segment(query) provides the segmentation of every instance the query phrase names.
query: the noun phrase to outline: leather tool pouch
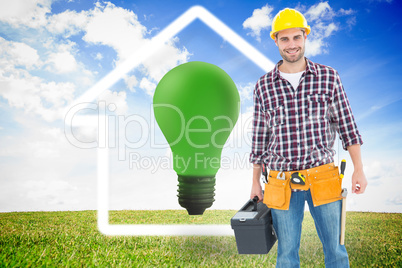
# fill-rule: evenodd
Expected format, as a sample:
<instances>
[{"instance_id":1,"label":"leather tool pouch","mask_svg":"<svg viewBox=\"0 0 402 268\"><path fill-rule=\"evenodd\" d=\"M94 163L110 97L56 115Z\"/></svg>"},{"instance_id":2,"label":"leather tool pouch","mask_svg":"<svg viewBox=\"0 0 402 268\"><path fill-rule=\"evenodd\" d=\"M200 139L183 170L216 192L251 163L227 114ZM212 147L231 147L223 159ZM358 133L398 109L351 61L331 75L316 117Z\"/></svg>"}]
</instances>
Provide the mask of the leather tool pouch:
<instances>
[{"instance_id":1,"label":"leather tool pouch","mask_svg":"<svg viewBox=\"0 0 402 268\"><path fill-rule=\"evenodd\" d=\"M290 181L289 179L283 180L279 179L269 176L267 185L265 183L265 189L263 202L270 208L282 210L288 210L290 202L291 194Z\"/></svg>"},{"instance_id":2,"label":"leather tool pouch","mask_svg":"<svg viewBox=\"0 0 402 268\"><path fill-rule=\"evenodd\" d=\"M317 206L333 202L341 199L342 185L342 180L339 175L338 168L339 167L335 167L329 171L319 173L315 174L311 174L309 177L311 186L310 187L312 197L314 206Z\"/></svg>"}]
</instances>

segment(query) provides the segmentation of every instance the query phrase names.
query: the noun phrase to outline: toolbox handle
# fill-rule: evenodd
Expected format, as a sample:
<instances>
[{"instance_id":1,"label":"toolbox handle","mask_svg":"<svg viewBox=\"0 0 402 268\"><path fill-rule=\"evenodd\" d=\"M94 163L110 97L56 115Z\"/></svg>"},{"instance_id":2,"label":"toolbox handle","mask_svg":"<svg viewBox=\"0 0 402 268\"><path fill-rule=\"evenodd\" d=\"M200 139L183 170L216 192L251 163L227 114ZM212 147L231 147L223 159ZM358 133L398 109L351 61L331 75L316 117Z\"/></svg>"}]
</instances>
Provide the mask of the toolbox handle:
<instances>
[{"instance_id":1,"label":"toolbox handle","mask_svg":"<svg viewBox=\"0 0 402 268\"><path fill-rule=\"evenodd\" d=\"M253 207L252 211L257 211L257 207L258 201L259 200L258 196L256 196L252 199L253 203Z\"/></svg>"}]
</instances>

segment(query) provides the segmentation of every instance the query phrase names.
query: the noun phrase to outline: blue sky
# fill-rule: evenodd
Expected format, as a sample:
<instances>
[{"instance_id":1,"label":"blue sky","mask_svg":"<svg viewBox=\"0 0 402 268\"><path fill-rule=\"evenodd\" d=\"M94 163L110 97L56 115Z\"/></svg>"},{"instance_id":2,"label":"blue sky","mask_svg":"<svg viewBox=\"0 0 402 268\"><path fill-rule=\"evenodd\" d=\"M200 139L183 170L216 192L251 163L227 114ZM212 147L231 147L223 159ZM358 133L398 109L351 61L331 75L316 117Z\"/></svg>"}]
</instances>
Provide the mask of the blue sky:
<instances>
[{"instance_id":1,"label":"blue sky","mask_svg":"<svg viewBox=\"0 0 402 268\"><path fill-rule=\"evenodd\" d=\"M402 93L400 87L402 67L402 53L398 50L402 41L400 13L402 6L398 1L305 1L301 2L265 1L62 1L41 0L31 1L16 0L0 6L0 141L0 211L96 209L96 148L84 149L73 145L65 136L64 109L143 45L147 45L153 37L192 6L200 4L276 64L280 57L277 48L269 36L270 24L276 13L286 7L296 8L304 14L312 28L307 45L307 57L316 62L334 67L340 74L364 141L362 151L369 187L365 196L350 195L348 210L402 212L401 175ZM171 155L168 147L155 148L151 139L164 143L158 127L154 128L151 108L153 92L158 81L167 71L181 63L197 60L216 64L230 75L238 87L241 98L241 118L223 154L229 164L222 167L217 176L216 201L213 208L237 209L247 199L251 185L251 171L245 160L250 149L248 140L253 88L255 83L265 72L200 21L196 20L180 32L175 38L153 57L132 71L97 99L117 106L113 123L133 115L142 120L116 127L120 132L112 136L118 141L125 134L123 141L132 145L144 139L144 145L139 148L124 148L123 142L111 152L111 209L150 209L179 208L176 199L176 176L169 163ZM97 140L97 130L89 126L76 126L72 132L81 143ZM340 152L339 157L348 159L347 175L352 176L352 163L346 152ZM151 193L157 197L153 205L140 202ZM343 186L351 186L346 179Z\"/></svg>"}]
</instances>

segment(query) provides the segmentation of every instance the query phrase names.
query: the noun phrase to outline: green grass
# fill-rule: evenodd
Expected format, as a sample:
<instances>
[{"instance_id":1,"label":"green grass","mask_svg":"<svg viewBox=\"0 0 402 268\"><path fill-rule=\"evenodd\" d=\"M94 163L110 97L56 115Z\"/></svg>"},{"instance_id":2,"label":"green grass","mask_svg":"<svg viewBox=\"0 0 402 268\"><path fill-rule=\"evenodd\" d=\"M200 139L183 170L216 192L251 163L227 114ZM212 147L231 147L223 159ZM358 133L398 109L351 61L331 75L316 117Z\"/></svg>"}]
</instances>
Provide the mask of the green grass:
<instances>
[{"instance_id":1,"label":"green grass","mask_svg":"<svg viewBox=\"0 0 402 268\"><path fill-rule=\"evenodd\" d=\"M97 266L106 267L252 267L274 267L276 258L276 244L267 255L238 255L234 237L180 237L176 236L144 237L133 237L127 236L113 237L105 236L98 232L96 221L96 211L80 211L78 212L28 212L0 213L0 267L36 267L41 266L56 267L93 267ZM402 214L362 213L348 212L346 241L351 267L402 267ZM172 224L228 224L236 211L207 210L203 216L188 216L185 211L110 211L110 223L117 224L167 223ZM301 267L325 267L321 244L316 234L314 223L309 213L306 213L304 222L300 253Z\"/></svg>"}]
</instances>

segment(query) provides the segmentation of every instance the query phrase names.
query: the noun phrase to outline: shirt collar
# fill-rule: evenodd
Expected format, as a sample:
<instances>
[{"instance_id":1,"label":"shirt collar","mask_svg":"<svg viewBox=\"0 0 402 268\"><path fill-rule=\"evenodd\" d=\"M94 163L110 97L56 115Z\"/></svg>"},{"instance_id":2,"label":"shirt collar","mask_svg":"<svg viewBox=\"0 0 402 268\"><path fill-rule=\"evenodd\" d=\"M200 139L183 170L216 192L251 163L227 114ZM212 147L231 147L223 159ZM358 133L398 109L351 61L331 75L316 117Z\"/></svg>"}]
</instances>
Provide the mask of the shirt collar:
<instances>
[{"instance_id":1,"label":"shirt collar","mask_svg":"<svg viewBox=\"0 0 402 268\"><path fill-rule=\"evenodd\" d=\"M315 69L314 63L307 58L305 58L306 60L306 73L311 73L315 75L317 74L316 67ZM280 78L280 74L279 67L283 62L283 60L280 60L275 66L273 70L273 77L274 79L278 79Z\"/></svg>"},{"instance_id":2,"label":"shirt collar","mask_svg":"<svg viewBox=\"0 0 402 268\"><path fill-rule=\"evenodd\" d=\"M317 71L315 67L315 64L307 58L306 59L307 65L306 69L306 73L311 73L315 75L317 75Z\"/></svg>"}]
</instances>

